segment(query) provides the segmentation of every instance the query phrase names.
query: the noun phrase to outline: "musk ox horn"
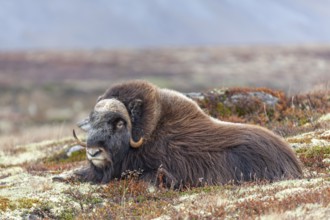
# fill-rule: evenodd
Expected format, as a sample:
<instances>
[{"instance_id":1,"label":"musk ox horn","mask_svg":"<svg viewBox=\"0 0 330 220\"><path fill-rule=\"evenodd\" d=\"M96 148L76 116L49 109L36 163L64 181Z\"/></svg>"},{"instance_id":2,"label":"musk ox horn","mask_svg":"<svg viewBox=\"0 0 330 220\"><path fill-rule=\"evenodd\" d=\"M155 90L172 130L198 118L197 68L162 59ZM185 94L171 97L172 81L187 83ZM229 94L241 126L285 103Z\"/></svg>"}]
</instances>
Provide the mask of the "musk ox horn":
<instances>
[{"instance_id":1,"label":"musk ox horn","mask_svg":"<svg viewBox=\"0 0 330 220\"><path fill-rule=\"evenodd\" d=\"M109 111L113 112L117 112L123 114L124 114L125 117L128 117L128 118L125 119L129 119L129 116L129 115L125 106L122 102L116 99L112 98L113 99L104 99L100 101L95 105L94 110L97 112L109 112Z\"/></svg>"},{"instance_id":2,"label":"musk ox horn","mask_svg":"<svg viewBox=\"0 0 330 220\"><path fill-rule=\"evenodd\" d=\"M81 145L81 146L86 148L87 146L87 144L78 139L78 136L77 138L74 128L73 131L73 136L76 140L79 145Z\"/></svg>"},{"instance_id":3,"label":"musk ox horn","mask_svg":"<svg viewBox=\"0 0 330 220\"><path fill-rule=\"evenodd\" d=\"M131 137L130 140L130 146L133 148L138 148L143 144L144 140L142 137L141 137L139 141L135 142Z\"/></svg>"},{"instance_id":4,"label":"musk ox horn","mask_svg":"<svg viewBox=\"0 0 330 220\"><path fill-rule=\"evenodd\" d=\"M108 111L121 113L124 117L127 123L127 124L132 136L132 125L130 117L128 112L124 104L120 101L116 99L112 98L113 99L105 99L101 100L95 105L94 110L97 112L108 112ZM141 137L139 141L135 142L132 137L131 139L130 137L130 146L133 148L137 148L141 147L144 141L143 137Z\"/></svg>"}]
</instances>

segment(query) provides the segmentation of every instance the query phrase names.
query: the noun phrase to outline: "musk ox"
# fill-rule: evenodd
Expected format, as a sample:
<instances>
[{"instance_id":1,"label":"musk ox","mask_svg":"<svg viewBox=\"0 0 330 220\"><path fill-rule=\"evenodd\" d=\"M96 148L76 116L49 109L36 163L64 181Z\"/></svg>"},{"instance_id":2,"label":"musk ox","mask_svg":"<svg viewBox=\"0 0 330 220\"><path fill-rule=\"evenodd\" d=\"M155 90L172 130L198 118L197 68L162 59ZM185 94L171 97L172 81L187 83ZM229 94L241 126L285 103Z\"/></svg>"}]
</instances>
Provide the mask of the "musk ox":
<instances>
[{"instance_id":1,"label":"musk ox","mask_svg":"<svg viewBox=\"0 0 330 220\"><path fill-rule=\"evenodd\" d=\"M195 102L178 92L159 88L145 81L133 81L113 86L99 97L95 106L89 117L78 125L87 132L86 152L89 163L89 167L78 172L79 176L85 180L97 183L106 183L115 178L120 178L122 173L127 170L143 170L140 177L144 180L154 183L161 181L163 185L175 187L182 186L197 186L202 184L215 185L213 184L238 183L242 181L265 180L275 181L285 178L299 178L302 174L301 167L294 153L284 141L270 131L258 126L223 122L207 115Z\"/></svg>"}]
</instances>

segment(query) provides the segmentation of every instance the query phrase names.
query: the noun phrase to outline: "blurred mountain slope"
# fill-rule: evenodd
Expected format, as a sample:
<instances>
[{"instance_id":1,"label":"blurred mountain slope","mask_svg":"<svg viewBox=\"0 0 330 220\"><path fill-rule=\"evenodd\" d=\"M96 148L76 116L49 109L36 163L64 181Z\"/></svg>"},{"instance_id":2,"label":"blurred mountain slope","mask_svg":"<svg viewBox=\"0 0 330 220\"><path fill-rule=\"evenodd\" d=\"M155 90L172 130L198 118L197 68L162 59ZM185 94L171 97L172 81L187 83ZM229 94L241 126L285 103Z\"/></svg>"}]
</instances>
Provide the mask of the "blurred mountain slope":
<instances>
[{"instance_id":1,"label":"blurred mountain slope","mask_svg":"<svg viewBox=\"0 0 330 220\"><path fill-rule=\"evenodd\" d=\"M209 0L183 0L179 1L149 0L134 1L130 0L123 0L119 1L109 0L90 1L86 0L73 0L69 1L63 0L52 1L38 0L12 1L0 1L0 49L63 49L82 48L86 49L97 48L163 46L226 44L271 43L299 43L330 42L330 31L329 27L330 16L328 12L330 1L319 0L315 1L309 0L285 0L271 1L253 0L247 1L227 0L223 1Z\"/></svg>"}]
</instances>

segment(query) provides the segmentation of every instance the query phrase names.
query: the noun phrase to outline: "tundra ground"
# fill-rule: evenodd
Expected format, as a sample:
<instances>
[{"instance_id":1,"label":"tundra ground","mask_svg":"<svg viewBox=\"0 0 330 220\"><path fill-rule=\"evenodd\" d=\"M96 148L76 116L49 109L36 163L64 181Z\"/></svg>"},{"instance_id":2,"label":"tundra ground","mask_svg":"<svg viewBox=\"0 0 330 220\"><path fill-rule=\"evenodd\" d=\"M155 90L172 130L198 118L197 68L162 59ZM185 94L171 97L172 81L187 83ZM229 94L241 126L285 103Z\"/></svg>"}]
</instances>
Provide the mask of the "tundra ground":
<instances>
[{"instance_id":1,"label":"tundra ground","mask_svg":"<svg viewBox=\"0 0 330 220\"><path fill-rule=\"evenodd\" d=\"M239 185L206 186L197 188L186 188L178 191L155 187L146 182L138 181L138 171L128 171L122 179L113 181L104 185L95 185L75 181L61 182L52 181L52 178L61 175L65 175L82 166L86 163L85 152L81 150L68 153L76 144L74 139L70 136L72 125L52 126L35 128L18 136L9 136L1 138L0 165L0 214L2 219L33 218L68 219L134 219L139 218L146 219L201 218L252 219L256 218L267 219L328 219L330 215L330 117L329 113L330 99L328 91L320 92L296 97L297 101L293 103L282 93L265 89L237 89L232 89L211 91L200 95L197 101L205 111L216 117L227 120L261 124L284 136L295 150L304 167L304 177L300 179L287 180L270 183L265 181L243 183ZM267 101L277 99L277 104L272 107L264 103L263 97L267 97ZM245 112L240 107L240 99L244 100ZM246 102L250 94L254 94L250 101ZM269 95L255 95L260 93ZM84 135L79 138L84 139Z\"/></svg>"}]
</instances>

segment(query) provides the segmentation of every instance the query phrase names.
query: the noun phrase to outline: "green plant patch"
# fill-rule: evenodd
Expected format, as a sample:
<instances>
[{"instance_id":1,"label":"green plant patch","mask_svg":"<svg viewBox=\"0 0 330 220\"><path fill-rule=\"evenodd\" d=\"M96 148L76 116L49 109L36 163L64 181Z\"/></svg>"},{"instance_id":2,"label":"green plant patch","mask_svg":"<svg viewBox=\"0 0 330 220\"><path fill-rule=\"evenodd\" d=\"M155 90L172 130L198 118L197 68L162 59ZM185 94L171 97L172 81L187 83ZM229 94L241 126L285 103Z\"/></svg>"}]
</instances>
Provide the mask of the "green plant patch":
<instances>
[{"instance_id":1,"label":"green plant patch","mask_svg":"<svg viewBox=\"0 0 330 220\"><path fill-rule=\"evenodd\" d=\"M54 208L54 204L53 204L49 202L43 201L35 208L34 208L32 212L28 214L32 214L37 216L41 218L42 219L58 219L58 217L53 215L51 210Z\"/></svg>"},{"instance_id":2,"label":"green plant patch","mask_svg":"<svg viewBox=\"0 0 330 220\"><path fill-rule=\"evenodd\" d=\"M11 200L7 198L3 197L0 196L0 209L1 211L5 211L8 209L12 210L21 209L29 209L36 205L40 204L40 201L37 199L25 198L21 198L17 200Z\"/></svg>"},{"instance_id":3,"label":"green plant patch","mask_svg":"<svg viewBox=\"0 0 330 220\"><path fill-rule=\"evenodd\" d=\"M296 152L299 156L303 156L309 158L319 157L323 157L323 160L325 155L328 156L330 155L330 145L328 146L322 146L306 147L300 148L296 150Z\"/></svg>"},{"instance_id":4,"label":"green plant patch","mask_svg":"<svg viewBox=\"0 0 330 220\"><path fill-rule=\"evenodd\" d=\"M36 175L42 175L45 173L50 171L53 174L60 172L64 170L69 170L75 168L80 162L85 161L86 161L86 155L85 150L77 151L72 153L71 156L68 156L65 150L59 151L61 152L56 153L49 157L40 160L34 163L25 164L24 166L27 170L30 173Z\"/></svg>"},{"instance_id":5,"label":"green plant patch","mask_svg":"<svg viewBox=\"0 0 330 220\"><path fill-rule=\"evenodd\" d=\"M76 218L74 217L78 214L72 209L70 209L62 211L60 215L59 214L58 219L65 220L72 220Z\"/></svg>"},{"instance_id":6,"label":"green plant patch","mask_svg":"<svg viewBox=\"0 0 330 220\"><path fill-rule=\"evenodd\" d=\"M0 210L2 211L6 211L7 209L8 207L9 209L10 204L10 200L7 198L0 196Z\"/></svg>"},{"instance_id":7,"label":"green plant patch","mask_svg":"<svg viewBox=\"0 0 330 220\"><path fill-rule=\"evenodd\" d=\"M312 138L311 137L307 137L305 138L289 138L286 140L290 143L306 144L312 143L311 142Z\"/></svg>"},{"instance_id":8,"label":"green plant patch","mask_svg":"<svg viewBox=\"0 0 330 220\"><path fill-rule=\"evenodd\" d=\"M316 146L312 147L307 147L299 148L295 151L303 164L312 171L314 171L322 173L328 173L329 171L329 164L325 163L324 159L330 158L330 146Z\"/></svg>"},{"instance_id":9,"label":"green plant patch","mask_svg":"<svg viewBox=\"0 0 330 220\"><path fill-rule=\"evenodd\" d=\"M216 110L217 114L223 117L229 117L232 113L231 109L225 106L223 103L219 102L218 104L217 102Z\"/></svg>"},{"instance_id":10,"label":"green plant patch","mask_svg":"<svg viewBox=\"0 0 330 220\"><path fill-rule=\"evenodd\" d=\"M0 185L0 190L3 189L9 188L13 186L11 185ZM8 176L9 176L9 175L8 174Z\"/></svg>"},{"instance_id":11,"label":"green plant patch","mask_svg":"<svg viewBox=\"0 0 330 220\"><path fill-rule=\"evenodd\" d=\"M14 209L29 209L36 205L39 205L40 203L41 202L37 199L23 198L16 200L14 204L12 205L16 208Z\"/></svg>"},{"instance_id":12,"label":"green plant patch","mask_svg":"<svg viewBox=\"0 0 330 220\"><path fill-rule=\"evenodd\" d=\"M44 161L45 164L62 164L75 162L82 161L86 160L86 153L84 150L78 151L72 153L71 156L67 156L66 151L64 150L58 153L53 156L46 159Z\"/></svg>"}]
</instances>

